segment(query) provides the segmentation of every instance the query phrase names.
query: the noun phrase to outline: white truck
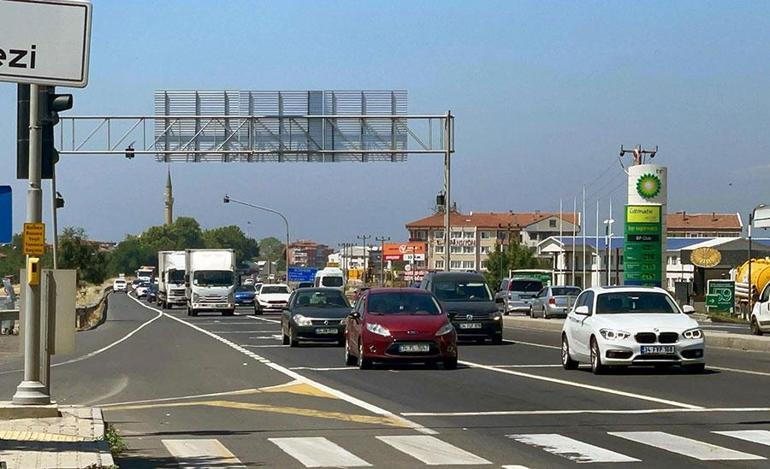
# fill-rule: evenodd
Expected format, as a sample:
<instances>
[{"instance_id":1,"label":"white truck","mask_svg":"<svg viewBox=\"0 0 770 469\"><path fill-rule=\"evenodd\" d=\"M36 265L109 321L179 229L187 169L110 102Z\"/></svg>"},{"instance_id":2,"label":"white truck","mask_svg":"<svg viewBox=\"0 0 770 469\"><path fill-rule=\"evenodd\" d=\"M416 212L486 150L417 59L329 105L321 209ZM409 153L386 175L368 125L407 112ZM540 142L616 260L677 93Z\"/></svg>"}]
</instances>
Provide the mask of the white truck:
<instances>
[{"instance_id":1,"label":"white truck","mask_svg":"<svg viewBox=\"0 0 770 469\"><path fill-rule=\"evenodd\" d=\"M186 255L185 251L158 251L158 285L157 304L162 307L171 309L175 305L186 306L186 289L185 284L186 262Z\"/></svg>"},{"instance_id":2,"label":"white truck","mask_svg":"<svg viewBox=\"0 0 770 469\"><path fill-rule=\"evenodd\" d=\"M185 251L187 272L185 277L187 312L188 316L197 316L199 312L213 312L218 311L225 315L234 315L235 305L234 293L236 285L235 264L235 255L233 249L188 249Z\"/></svg>"}]
</instances>

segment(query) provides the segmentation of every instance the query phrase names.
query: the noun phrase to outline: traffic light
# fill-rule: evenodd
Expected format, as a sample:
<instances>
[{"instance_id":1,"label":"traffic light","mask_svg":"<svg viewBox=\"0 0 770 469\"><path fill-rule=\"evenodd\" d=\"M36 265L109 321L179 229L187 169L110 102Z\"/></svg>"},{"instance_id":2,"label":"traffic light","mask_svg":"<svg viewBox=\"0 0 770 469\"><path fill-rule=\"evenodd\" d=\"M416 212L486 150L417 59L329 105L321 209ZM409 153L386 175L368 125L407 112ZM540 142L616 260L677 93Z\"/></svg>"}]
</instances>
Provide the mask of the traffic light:
<instances>
[{"instance_id":1,"label":"traffic light","mask_svg":"<svg viewBox=\"0 0 770 469\"><path fill-rule=\"evenodd\" d=\"M59 155L54 146L54 128L59 122L59 112L71 109L73 104L72 94L55 94L55 87L38 86L38 115L41 128L41 148L42 156L41 179L51 179L53 174L53 166L59 160ZM18 86L17 105L17 179L29 179L29 124L30 86L21 84Z\"/></svg>"},{"instance_id":2,"label":"traffic light","mask_svg":"<svg viewBox=\"0 0 770 469\"><path fill-rule=\"evenodd\" d=\"M55 202L55 209L59 209L64 207L65 203L63 196L57 191L56 193Z\"/></svg>"}]
</instances>

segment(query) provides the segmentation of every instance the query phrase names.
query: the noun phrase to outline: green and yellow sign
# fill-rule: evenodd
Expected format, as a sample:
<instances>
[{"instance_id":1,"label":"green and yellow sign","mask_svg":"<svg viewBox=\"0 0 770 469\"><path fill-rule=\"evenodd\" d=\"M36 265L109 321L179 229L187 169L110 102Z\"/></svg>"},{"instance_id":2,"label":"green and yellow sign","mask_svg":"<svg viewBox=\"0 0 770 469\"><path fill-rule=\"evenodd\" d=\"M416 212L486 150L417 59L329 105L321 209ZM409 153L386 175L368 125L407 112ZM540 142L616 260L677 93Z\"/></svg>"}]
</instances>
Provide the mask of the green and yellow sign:
<instances>
[{"instance_id":1,"label":"green and yellow sign","mask_svg":"<svg viewBox=\"0 0 770 469\"><path fill-rule=\"evenodd\" d=\"M627 205L625 212L624 274L624 283L628 285L655 286L661 287L662 283L662 263L663 259L662 246L663 239L662 226L662 214L661 205Z\"/></svg>"}]
</instances>

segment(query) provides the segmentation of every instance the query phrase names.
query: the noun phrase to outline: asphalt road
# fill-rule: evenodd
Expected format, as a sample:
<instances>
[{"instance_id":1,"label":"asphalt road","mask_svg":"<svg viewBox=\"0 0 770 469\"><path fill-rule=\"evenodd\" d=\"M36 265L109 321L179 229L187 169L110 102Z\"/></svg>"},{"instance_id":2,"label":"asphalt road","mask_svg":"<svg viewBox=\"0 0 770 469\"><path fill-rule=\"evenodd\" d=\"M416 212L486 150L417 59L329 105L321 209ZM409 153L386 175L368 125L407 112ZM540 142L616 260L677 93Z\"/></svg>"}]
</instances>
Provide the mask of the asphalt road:
<instances>
[{"instance_id":1,"label":"asphalt road","mask_svg":"<svg viewBox=\"0 0 770 469\"><path fill-rule=\"evenodd\" d=\"M594 466L767 467L770 451L770 354L708 349L708 373L693 375L645 368L595 377L586 369L566 371L559 366L558 333L506 330L502 346L461 344L458 370L426 369L420 366L379 367L364 371L344 366L342 347L309 344L294 348L281 345L277 316L253 317L246 308L235 317L208 316L188 317L180 309L162 312L123 295L111 295L108 321L94 331L77 334L77 353L55 359L53 394L60 403L102 405L107 420L115 424L131 448L118 462L121 467L350 467L370 465L376 467L572 467L580 461ZM21 376L16 362L0 364L0 393L10 397Z\"/></svg>"}]
</instances>

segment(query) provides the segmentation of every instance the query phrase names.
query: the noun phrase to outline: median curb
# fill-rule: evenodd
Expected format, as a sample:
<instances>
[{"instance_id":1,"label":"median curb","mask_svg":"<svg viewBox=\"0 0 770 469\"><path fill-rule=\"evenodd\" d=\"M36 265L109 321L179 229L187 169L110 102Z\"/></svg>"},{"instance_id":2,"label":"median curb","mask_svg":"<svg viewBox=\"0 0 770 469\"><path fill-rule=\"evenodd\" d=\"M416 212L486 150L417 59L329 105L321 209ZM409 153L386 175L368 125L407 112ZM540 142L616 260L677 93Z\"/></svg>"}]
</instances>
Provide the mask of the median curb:
<instances>
[{"instance_id":1,"label":"median curb","mask_svg":"<svg viewBox=\"0 0 770 469\"><path fill-rule=\"evenodd\" d=\"M747 351L762 352L770 352L770 337L763 337L747 335L742 335L720 332L704 331L707 345L714 347L724 348ZM553 319L549 320L541 319L534 319L527 317L520 317L504 316L504 327L508 329L531 330L546 332L561 332L563 323L563 319Z\"/></svg>"}]
</instances>

